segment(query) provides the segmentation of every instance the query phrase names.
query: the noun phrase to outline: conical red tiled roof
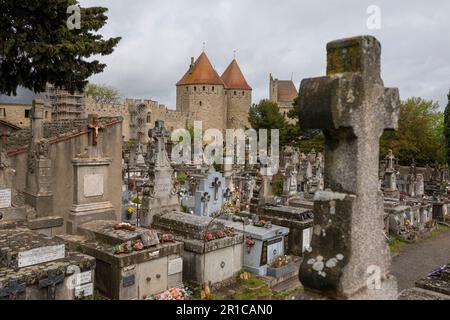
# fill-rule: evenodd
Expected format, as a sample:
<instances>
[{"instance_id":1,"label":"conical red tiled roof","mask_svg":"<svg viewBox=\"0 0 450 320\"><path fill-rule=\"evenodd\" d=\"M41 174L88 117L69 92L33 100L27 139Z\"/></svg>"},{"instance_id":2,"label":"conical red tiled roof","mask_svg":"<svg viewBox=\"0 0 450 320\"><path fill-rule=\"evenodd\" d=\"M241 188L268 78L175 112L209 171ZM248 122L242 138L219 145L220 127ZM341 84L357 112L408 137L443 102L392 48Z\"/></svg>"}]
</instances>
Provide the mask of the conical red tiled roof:
<instances>
[{"instance_id":1,"label":"conical red tiled roof","mask_svg":"<svg viewBox=\"0 0 450 320\"><path fill-rule=\"evenodd\" d=\"M177 83L177 85L207 84L224 85L222 80L212 66L205 52L202 53L193 64L190 68L185 74Z\"/></svg>"},{"instance_id":2,"label":"conical red tiled roof","mask_svg":"<svg viewBox=\"0 0 450 320\"><path fill-rule=\"evenodd\" d=\"M252 89L248 84L245 79L237 62L235 58L232 61L225 71L221 77L221 78L225 84L226 88L231 89L248 90L252 90Z\"/></svg>"}]
</instances>

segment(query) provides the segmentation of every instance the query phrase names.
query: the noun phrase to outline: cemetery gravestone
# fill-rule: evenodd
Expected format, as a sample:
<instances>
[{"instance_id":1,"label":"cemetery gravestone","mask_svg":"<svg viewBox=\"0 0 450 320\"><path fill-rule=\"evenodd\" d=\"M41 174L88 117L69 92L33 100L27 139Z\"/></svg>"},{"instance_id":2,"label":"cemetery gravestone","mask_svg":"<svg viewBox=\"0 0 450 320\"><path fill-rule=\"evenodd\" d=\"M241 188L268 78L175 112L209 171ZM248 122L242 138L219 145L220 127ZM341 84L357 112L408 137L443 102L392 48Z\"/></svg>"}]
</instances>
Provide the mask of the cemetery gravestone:
<instances>
[{"instance_id":1,"label":"cemetery gravestone","mask_svg":"<svg viewBox=\"0 0 450 320\"><path fill-rule=\"evenodd\" d=\"M362 298L385 299L396 298L397 292L396 280L389 273L390 255L383 233L383 203L378 181L379 141L384 129L396 129L399 115L399 97L398 90L384 87L380 74L381 45L373 36L362 36L329 42L327 46L327 76L302 80L299 96L300 124L304 129L322 129L325 136L325 187L332 189L315 193L314 214L314 232L312 240L312 248L301 265L299 277L306 289L322 293L331 298L354 299ZM369 282L373 272L377 272L379 280L375 285Z\"/></svg>"}]
</instances>

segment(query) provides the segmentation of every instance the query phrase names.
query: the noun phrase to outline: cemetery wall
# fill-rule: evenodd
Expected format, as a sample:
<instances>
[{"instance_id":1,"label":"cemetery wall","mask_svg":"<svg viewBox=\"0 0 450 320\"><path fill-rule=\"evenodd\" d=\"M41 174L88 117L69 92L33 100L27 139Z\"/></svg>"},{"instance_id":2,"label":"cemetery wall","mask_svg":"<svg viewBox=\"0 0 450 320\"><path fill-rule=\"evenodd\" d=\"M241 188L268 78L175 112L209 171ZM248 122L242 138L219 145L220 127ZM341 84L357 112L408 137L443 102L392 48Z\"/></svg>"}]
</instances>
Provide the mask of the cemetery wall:
<instances>
[{"instance_id":1,"label":"cemetery wall","mask_svg":"<svg viewBox=\"0 0 450 320\"><path fill-rule=\"evenodd\" d=\"M86 131L72 134L71 136L65 136L58 139L52 139L49 150L49 156L52 161L52 186L54 215L60 216L67 220L74 197L74 172L72 163L72 159L83 152L88 145L88 136ZM122 125L119 119L118 122L99 132L99 140L103 141L102 146L102 152L105 157L111 157L113 160L110 166L108 179L109 183L108 188L109 194L105 196L110 200L115 210L118 220L121 206L121 187L122 183L121 179L122 139ZM20 192L24 192L26 185L26 177L28 168L27 161L28 154L26 148L15 151L9 152L10 159L12 168L16 170L16 175L13 181L13 187Z\"/></svg>"}]
</instances>

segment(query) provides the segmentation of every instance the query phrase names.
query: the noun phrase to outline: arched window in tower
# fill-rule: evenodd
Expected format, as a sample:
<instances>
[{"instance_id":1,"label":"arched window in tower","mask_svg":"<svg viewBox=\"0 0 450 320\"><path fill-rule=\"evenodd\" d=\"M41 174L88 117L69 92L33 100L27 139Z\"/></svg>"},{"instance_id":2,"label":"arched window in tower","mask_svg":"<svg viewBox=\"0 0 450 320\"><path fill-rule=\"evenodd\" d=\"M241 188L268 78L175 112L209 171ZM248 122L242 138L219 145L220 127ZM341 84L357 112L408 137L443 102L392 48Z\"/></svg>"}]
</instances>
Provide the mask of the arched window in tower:
<instances>
[{"instance_id":1,"label":"arched window in tower","mask_svg":"<svg viewBox=\"0 0 450 320\"><path fill-rule=\"evenodd\" d=\"M196 86L194 86L194 91L196 91Z\"/></svg>"},{"instance_id":2,"label":"arched window in tower","mask_svg":"<svg viewBox=\"0 0 450 320\"><path fill-rule=\"evenodd\" d=\"M188 92L189 88L187 86L185 91Z\"/></svg>"},{"instance_id":3,"label":"arched window in tower","mask_svg":"<svg viewBox=\"0 0 450 320\"><path fill-rule=\"evenodd\" d=\"M243 92L242 90L242 96L246 95L245 94L244 90Z\"/></svg>"},{"instance_id":4,"label":"arched window in tower","mask_svg":"<svg viewBox=\"0 0 450 320\"><path fill-rule=\"evenodd\" d=\"M214 92L214 86L212 86L212 92Z\"/></svg>"},{"instance_id":5,"label":"arched window in tower","mask_svg":"<svg viewBox=\"0 0 450 320\"><path fill-rule=\"evenodd\" d=\"M149 123L151 123L151 112L148 112L147 114L147 118L146 122Z\"/></svg>"},{"instance_id":6,"label":"arched window in tower","mask_svg":"<svg viewBox=\"0 0 450 320\"><path fill-rule=\"evenodd\" d=\"M238 92L234 91L234 95L238 94L236 93Z\"/></svg>"},{"instance_id":7,"label":"arched window in tower","mask_svg":"<svg viewBox=\"0 0 450 320\"><path fill-rule=\"evenodd\" d=\"M206 89L206 87L204 85L202 89L203 89L204 92Z\"/></svg>"},{"instance_id":8,"label":"arched window in tower","mask_svg":"<svg viewBox=\"0 0 450 320\"><path fill-rule=\"evenodd\" d=\"M202 106L202 101L199 101L199 105Z\"/></svg>"}]
</instances>

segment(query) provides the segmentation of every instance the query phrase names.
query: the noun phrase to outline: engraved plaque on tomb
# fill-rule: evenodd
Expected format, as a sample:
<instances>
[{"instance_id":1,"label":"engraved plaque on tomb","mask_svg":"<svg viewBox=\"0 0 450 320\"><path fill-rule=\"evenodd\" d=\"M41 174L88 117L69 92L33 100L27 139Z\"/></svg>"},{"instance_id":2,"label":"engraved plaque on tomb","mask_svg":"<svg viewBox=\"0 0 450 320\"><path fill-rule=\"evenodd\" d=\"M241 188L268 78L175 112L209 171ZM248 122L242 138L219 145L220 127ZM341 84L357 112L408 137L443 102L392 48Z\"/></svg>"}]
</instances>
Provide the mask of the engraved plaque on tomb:
<instances>
[{"instance_id":1,"label":"engraved plaque on tomb","mask_svg":"<svg viewBox=\"0 0 450 320\"><path fill-rule=\"evenodd\" d=\"M172 275L177 273L181 273L182 271L183 263L182 258L175 258L177 259L173 259L168 262L168 275Z\"/></svg>"},{"instance_id":2,"label":"engraved plaque on tomb","mask_svg":"<svg viewBox=\"0 0 450 320\"><path fill-rule=\"evenodd\" d=\"M129 287L135 284L135 276L133 273L132 275L124 276L122 279L122 286L125 287Z\"/></svg>"},{"instance_id":3,"label":"engraved plaque on tomb","mask_svg":"<svg viewBox=\"0 0 450 320\"><path fill-rule=\"evenodd\" d=\"M93 295L93 283L88 283L79 286L75 288L75 297L78 298L85 297Z\"/></svg>"},{"instance_id":4,"label":"engraved plaque on tomb","mask_svg":"<svg viewBox=\"0 0 450 320\"><path fill-rule=\"evenodd\" d=\"M85 197L89 197L102 196L104 192L103 184L104 178L103 174L88 174L84 176L84 195Z\"/></svg>"},{"instance_id":5,"label":"engraved plaque on tomb","mask_svg":"<svg viewBox=\"0 0 450 320\"><path fill-rule=\"evenodd\" d=\"M76 276L76 283L77 285L81 285L86 284L92 282L92 270L91 272L90 270L85 272L79 273Z\"/></svg>"},{"instance_id":6,"label":"engraved plaque on tomb","mask_svg":"<svg viewBox=\"0 0 450 320\"><path fill-rule=\"evenodd\" d=\"M11 207L11 189L0 189L0 208L7 208Z\"/></svg>"},{"instance_id":7,"label":"engraved plaque on tomb","mask_svg":"<svg viewBox=\"0 0 450 320\"><path fill-rule=\"evenodd\" d=\"M65 257L65 244L60 245L41 247L18 253L18 267L20 268L56 260L61 259Z\"/></svg>"}]
</instances>

